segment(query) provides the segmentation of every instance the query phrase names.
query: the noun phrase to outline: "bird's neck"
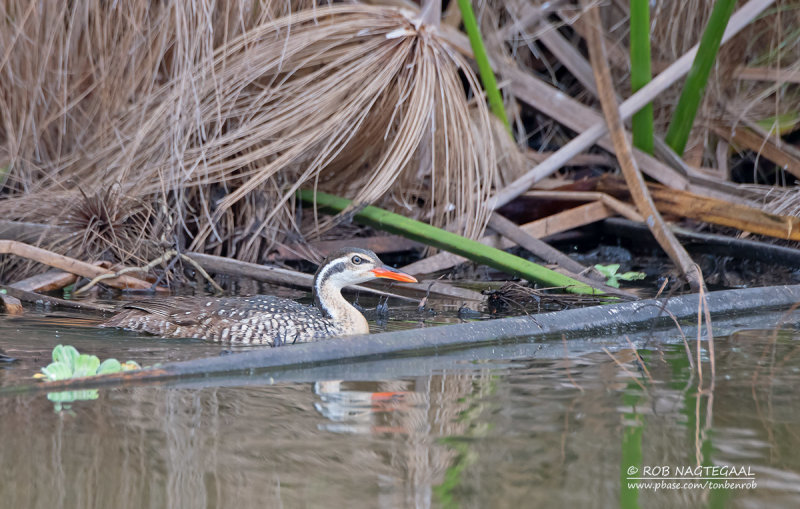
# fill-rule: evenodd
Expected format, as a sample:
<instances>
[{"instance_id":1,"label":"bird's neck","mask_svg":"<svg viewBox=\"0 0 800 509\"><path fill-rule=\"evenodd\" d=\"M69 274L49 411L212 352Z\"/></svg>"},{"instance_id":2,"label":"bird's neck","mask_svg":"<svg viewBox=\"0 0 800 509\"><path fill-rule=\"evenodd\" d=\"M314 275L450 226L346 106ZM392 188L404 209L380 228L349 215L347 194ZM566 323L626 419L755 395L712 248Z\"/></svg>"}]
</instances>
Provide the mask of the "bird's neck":
<instances>
[{"instance_id":1,"label":"bird's neck","mask_svg":"<svg viewBox=\"0 0 800 509\"><path fill-rule=\"evenodd\" d=\"M315 281L314 288L314 303L324 316L332 321L339 330L341 335L367 334L369 331L368 323L362 314L342 296L341 289L333 287L330 285L319 284L319 281Z\"/></svg>"}]
</instances>

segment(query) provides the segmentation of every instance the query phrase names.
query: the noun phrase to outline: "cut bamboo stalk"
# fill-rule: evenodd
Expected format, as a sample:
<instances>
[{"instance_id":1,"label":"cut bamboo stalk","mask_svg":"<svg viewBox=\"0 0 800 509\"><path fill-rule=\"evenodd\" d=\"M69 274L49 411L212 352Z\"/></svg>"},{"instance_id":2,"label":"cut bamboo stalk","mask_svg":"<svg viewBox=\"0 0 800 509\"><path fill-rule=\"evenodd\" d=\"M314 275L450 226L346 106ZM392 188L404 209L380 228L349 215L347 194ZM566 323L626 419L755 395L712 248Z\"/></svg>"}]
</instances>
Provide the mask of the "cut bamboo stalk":
<instances>
[{"instance_id":1,"label":"cut bamboo stalk","mask_svg":"<svg viewBox=\"0 0 800 509\"><path fill-rule=\"evenodd\" d=\"M627 138L618 106L606 54L604 39L602 33L603 27L598 8L588 0L582 0L581 5L585 8L588 24L587 29L589 52L602 107L614 145L616 154L628 187L639 212L646 218L646 222L654 236L673 262L678 265L694 291L701 291L704 287L702 276L697 266L666 225L655 205L636 162L630 142Z\"/></svg>"},{"instance_id":2,"label":"cut bamboo stalk","mask_svg":"<svg viewBox=\"0 0 800 509\"><path fill-rule=\"evenodd\" d=\"M592 202L519 226L524 232L536 238L541 238L605 219L614 215L614 211L603 204L598 202ZM442 252L406 266L401 270L413 274L425 274L447 269L470 260L452 253ZM479 241L483 244L500 249L507 249L514 246L514 242L503 238L498 235L486 235ZM630 209L629 205L624 205Z\"/></svg>"},{"instance_id":3,"label":"cut bamboo stalk","mask_svg":"<svg viewBox=\"0 0 800 509\"><path fill-rule=\"evenodd\" d=\"M114 273L98 266L20 242L8 240L0 240L0 254L11 254L25 258L87 278L94 278L101 275ZM116 288L125 289L150 290L152 285L148 282L129 276L123 275L118 277L104 280L103 283ZM155 291L168 291L162 287L156 287Z\"/></svg>"},{"instance_id":4,"label":"cut bamboo stalk","mask_svg":"<svg viewBox=\"0 0 800 509\"><path fill-rule=\"evenodd\" d=\"M403 235L414 240L467 257L474 261L522 278L551 287L563 287L571 293L590 294L598 294L596 290L586 284L505 252L418 221L413 220L373 206L367 206L354 212L354 217L357 221L388 232ZM304 201L312 203L321 208L339 212L352 210L352 201L324 193L307 190L300 190L297 195Z\"/></svg>"}]
</instances>

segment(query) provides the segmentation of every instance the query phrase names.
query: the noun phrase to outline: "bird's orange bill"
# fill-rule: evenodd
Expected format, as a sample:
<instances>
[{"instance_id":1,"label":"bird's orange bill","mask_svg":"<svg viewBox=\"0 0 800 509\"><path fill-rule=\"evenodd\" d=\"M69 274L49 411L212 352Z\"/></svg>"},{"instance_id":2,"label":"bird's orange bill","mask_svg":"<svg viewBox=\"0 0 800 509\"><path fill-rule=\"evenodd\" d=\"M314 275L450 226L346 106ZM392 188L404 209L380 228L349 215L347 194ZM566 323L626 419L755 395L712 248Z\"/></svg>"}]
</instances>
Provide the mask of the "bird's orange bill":
<instances>
[{"instance_id":1,"label":"bird's orange bill","mask_svg":"<svg viewBox=\"0 0 800 509\"><path fill-rule=\"evenodd\" d=\"M376 277L381 278L386 278L402 282L414 283L418 282L417 279L410 275L387 267L380 267L370 270Z\"/></svg>"}]
</instances>

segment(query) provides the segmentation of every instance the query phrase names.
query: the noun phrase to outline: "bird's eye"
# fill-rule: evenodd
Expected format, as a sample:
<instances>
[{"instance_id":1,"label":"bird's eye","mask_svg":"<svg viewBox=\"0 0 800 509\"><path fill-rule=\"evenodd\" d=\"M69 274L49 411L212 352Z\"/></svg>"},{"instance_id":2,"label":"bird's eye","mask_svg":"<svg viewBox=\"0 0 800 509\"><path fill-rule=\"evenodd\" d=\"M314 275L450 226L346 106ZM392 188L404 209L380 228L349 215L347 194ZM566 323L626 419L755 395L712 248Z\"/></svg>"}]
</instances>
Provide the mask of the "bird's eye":
<instances>
[{"instance_id":1,"label":"bird's eye","mask_svg":"<svg viewBox=\"0 0 800 509\"><path fill-rule=\"evenodd\" d=\"M352 263L357 265L362 263L362 258L356 255L351 258L351 261Z\"/></svg>"}]
</instances>

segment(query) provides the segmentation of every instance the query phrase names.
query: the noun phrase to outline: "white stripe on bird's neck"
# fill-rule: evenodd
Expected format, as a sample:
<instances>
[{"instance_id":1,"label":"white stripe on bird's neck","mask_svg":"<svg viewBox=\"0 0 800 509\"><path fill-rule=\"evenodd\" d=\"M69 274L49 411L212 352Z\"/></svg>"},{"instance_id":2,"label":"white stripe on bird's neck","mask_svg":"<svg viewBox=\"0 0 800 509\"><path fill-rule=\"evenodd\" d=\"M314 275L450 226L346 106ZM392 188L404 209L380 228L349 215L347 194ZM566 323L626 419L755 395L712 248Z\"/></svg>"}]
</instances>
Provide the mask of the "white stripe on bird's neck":
<instances>
[{"instance_id":1,"label":"white stripe on bird's neck","mask_svg":"<svg viewBox=\"0 0 800 509\"><path fill-rule=\"evenodd\" d=\"M368 324L363 315L342 296L341 289L348 285L356 283L354 275L347 272L348 257L342 257L331 261L324 266L317 275L314 281L313 291L315 304L325 317L333 321L341 335L365 334L369 332Z\"/></svg>"}]
</instances>

